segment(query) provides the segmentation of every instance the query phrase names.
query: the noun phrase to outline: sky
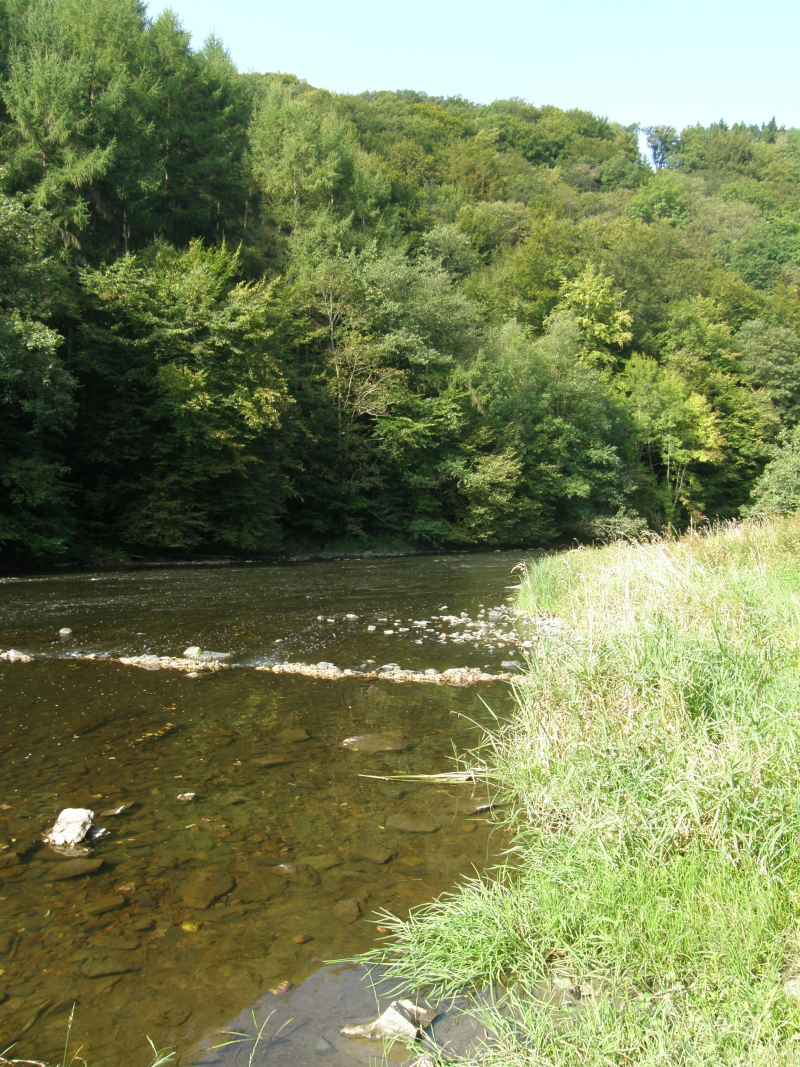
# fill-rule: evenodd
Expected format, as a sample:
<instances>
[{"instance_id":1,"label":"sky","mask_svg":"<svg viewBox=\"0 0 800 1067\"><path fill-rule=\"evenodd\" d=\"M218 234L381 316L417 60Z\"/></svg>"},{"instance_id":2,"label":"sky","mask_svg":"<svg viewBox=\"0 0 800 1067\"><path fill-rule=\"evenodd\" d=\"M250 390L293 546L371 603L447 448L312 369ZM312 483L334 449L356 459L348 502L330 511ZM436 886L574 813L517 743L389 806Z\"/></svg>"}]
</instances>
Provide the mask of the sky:
<instances>
[{"instance_id":1,"label":"sky","mask_svg":"<svg viewBox=\"0 0 800 1067\"><path fill-rule=\"evenodd\" d=\"M410 88L442 96L459 95L480 103L511 96L564 108L580 107L625 124L684 126L723 120L761 123L775 116L779 124L800 127L800 97L797 74L800 63L800 4L791 0L534 0L406 0L402 3L360 0L223 0L154 0L148 4L151 17L171 7L198 48L210 33L220 37L240 71L279 71L295 74L316 86L339 92Z\"/></svg>"}]
</instances>

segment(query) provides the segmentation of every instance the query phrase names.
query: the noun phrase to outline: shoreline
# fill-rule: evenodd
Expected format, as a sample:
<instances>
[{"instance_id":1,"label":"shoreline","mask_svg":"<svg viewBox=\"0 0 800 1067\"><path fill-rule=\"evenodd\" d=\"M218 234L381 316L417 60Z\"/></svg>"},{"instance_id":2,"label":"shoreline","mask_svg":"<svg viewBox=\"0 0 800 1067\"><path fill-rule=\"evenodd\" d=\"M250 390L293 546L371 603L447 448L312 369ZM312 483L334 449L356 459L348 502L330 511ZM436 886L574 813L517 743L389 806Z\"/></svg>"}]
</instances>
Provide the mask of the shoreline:
<instances>
[{"instance_id":1,"label":"shoreline","mask_svg":"<svg viewBox=\"0 0 800 1067\"><path fill-rule=\"evenodd\" d=\"M494 724L463 767L479 765L496 804L494 823L512 835L507 860L413 911L407 920L381 916L390 936L356 962L381 967L408 992L426 995L432 1003L461 997L463 1027L480 1022L486 1034L464 1053L471 1067L527 1067L533 1060L573 1067L604 1067L661 1049L659 1062L789 1064L800 1039L800 960L795 934L800 916L794 871L800 854L796 783L800 775L800 723L796 716L800 517L728 525L677 540L576 550L531 563L518 588L517 609L555 614L568 628L547 634L527 674L515 679L516 708L507 721Z\"/></svg>"},{"instance_id":2,"label":"shoreline","mask_svg":"<svg viewBox=\"0 0 800 1067\"><path fill-rule=\"evenodd\" d=\"M321 548L301 553L235 557L231 556L214 557L206 554L195 557L171 559L160 556L111 560L100 558L48 564L38 568L32 565L16 569L0 560L0 580L35 578L71 574L158 569L183 569L200 568L217 569L245 567L284 566L357 561L425 558L434 556L447 557L512 554L528 557L564 550L567 546L504 545L500 546L473 546L435 548L407 546L366 548L354 551Z\"/></svg>"}]
</instances>

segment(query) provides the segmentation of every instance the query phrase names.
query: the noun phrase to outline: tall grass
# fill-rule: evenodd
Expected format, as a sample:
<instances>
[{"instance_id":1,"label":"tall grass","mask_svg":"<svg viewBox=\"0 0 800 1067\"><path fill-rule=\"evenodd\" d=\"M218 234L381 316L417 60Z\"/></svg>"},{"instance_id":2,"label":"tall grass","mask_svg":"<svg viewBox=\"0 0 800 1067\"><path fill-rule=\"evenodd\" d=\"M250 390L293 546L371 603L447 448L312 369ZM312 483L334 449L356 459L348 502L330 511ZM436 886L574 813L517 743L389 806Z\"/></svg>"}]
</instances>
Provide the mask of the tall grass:
<instances>
[{"instance_id":1,"label":"tall grass","mask_svg":"<svg viewBox=\"0 0 800 1067\"><path fill-rule=\"evenodd\" d=\"M677 540L572 551L530 563L517 590L520 609L532 615L556 615L564 626L544 627L526 675L518 682L515 716L486 737L480 754L514 840L504 866L392 924L392 937L377 957L411 985L445 995L502 986L509 990L503 1005L482 1009L496 1036L472 1058L485 1067L536 1065L794 1064L800 1062L800 1008L789 980L800 973L800 518L735 525Z\"/></svg>"}]
</instances>

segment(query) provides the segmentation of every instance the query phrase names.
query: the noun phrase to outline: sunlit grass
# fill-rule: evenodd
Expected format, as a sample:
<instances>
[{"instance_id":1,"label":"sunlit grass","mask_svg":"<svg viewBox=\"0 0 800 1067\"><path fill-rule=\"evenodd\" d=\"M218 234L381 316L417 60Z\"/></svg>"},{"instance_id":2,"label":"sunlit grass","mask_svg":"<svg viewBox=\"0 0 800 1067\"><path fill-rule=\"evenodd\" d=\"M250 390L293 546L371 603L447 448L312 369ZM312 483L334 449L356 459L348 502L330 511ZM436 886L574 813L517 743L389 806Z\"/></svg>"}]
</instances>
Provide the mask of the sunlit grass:
<instances>
[{"instance_id":1,"label":"sunlit grass","mask_svg":"<svg viewBox=\"0 0 800 1067\"><path fill-rule=\"evenodd\" d=\"M513 1005L482 1009L497 1036L474 1060L489 1067L543 1064L786 1064L800 1059L800 1008L784 989L784 981L800 972L800 519L732 526L678 540L577 550L530 563L519 584L518 607L532 616L557 616L565 625L540 637L528 671L517 685L514 717L487 736L480 754L514 840L505 866L414 912L406 922L381 917L393 932L378 957L411 985L444 995L493 986L511 988ZM542 993L559 981L585 994L570 1009L545 1006Z\"/></svg>"}]
</instances>

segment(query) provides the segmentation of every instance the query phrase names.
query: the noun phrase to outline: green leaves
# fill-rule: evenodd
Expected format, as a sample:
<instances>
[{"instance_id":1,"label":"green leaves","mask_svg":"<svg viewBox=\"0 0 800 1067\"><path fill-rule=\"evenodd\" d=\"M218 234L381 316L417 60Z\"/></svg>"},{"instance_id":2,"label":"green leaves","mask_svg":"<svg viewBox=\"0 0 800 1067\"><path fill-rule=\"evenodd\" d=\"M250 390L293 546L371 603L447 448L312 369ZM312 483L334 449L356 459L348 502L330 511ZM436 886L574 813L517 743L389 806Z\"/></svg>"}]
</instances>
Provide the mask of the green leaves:
<instances>
[{"instance_id":1,"label":"green leaves","mask_svg":"<svg viewBox=\"0 0 800 1067\"><path fill-rule=\"evenodd\" d=\"M285 490L282 457L276 452L277 434L291 400L279 361L277 335L281 313L273 284L237 282L238 256L223 246L209 250L197 241L181 254L167 245L157 246L148 257L127 257L102 270L83 272L82 279L94 322L82 331L86 352L105 353L95 361L92 385L108 406L94 418L109 450L101 450L100 440L88 446L95 459L91 476L104 496L113 495L117 537L130 546L164 545L178 549L219 540L229 547L261 548L276 538L275 524L283 506Z\"/></svg>"},{"instance_id":2,"label":"green leaves","mask_svg":"<svg viewBox=\"0 0 800 1067\"><path fill-rule=\"evenodd\" d=\"M64 436L74 421L74 381L61 360L62 335L41 320L50 316L54 295L51 287L61 281L61 270L51 254L54 232L48 220L16 200L0 195L0 550L22 559L62 553L69 539L71 523L63 457Z\"/></svg>"}]
</instances>

